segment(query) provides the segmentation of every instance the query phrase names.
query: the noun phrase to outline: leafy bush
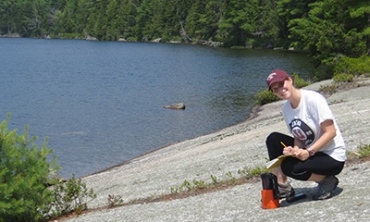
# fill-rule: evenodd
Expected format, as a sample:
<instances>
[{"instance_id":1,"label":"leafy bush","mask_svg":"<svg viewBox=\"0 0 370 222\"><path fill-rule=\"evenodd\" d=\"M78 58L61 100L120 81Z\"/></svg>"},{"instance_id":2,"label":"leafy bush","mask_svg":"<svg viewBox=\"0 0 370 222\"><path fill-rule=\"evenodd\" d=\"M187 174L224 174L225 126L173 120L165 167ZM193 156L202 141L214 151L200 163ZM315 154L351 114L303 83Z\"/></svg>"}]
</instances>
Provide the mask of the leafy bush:
<instances>
[{"instance_id":1,"label":"leafy bush","mask_svg":"<svg viewBox=\"0 0 370 222\"><path fill-rule=\"evenodd\" d=\"M254 96L255 103L258 105L262 105L274 102L279 100L281 99L268 89L266 89L260 92L255 95Z\"/></svg>"},{"instance_id":2,"label":"leafy bush","mask_svg":"<svg viewBox=\"0 0 370 222\"><path fill-rule=\"evenodd\" d=\"M81 34L77 33L60 33L56 35L52 34L49 35L53 38L69 39L83 39L86 37Z\"/></svg>"},{"instance_id":3,"label":"leafy bush","mask_svg":"<svg viewBox=\"0 0 370 222\"><path fill-rule=\"evenodd\" d=\"M248 38L245 43L246 48L253 48L254 45L256 40L254 39L252 39Z\"/></svg>"},{"instance_id":4,"label":"leafy bush","mask_svg":"<svg viewBox=\"0 0 370 222\"><path fill-rule=\"evenodd\" d=\"M355 75L359 75L364 74L368 76L370 75L370 57L365 54L358 58L342 57L340 61L336 67L334 69L334 76L335 74L346 73L351 73Z\"/></svg>"},{"instance_id":5,"label":"leafy bush","mask_svg":"<svg viewBox=\"0 0 370 222\"><path fill-rule=\"evenodd\" d=\"M331 79L333 77L333 73L334 65L331 63L325 63L318 65L318 66L315 70L314 76L313 77L313 81L316 82L328 79Z\"/></svg>"},{"instance_id":6,"label":"leafy bush","mask_svg":"<svg viewBox=\"0 0 370 222\"><path fill-rule=\"evenodd\" d=\"M300 88L302 88L309 85L310 83L299 77L300 76L296 73L293 73L292 78L293 76L294 82L295 87Z\"/></svg>"},{"instance_id":7,"label":"leafy bush","mask_svg":"<svg viewBox=\"0 0 370 222\"><path fill-rule=\"evenodd\" d=\"M58 182L53 188L48 187L51 182L49 177L49 173L58 171L60 167L55 165L56 161L56 155L50 163L47 161L47 157L52 153L52 149L46 148L47 140L46 138L42 147L40 150L35 143L36 137L28 139L27 126L23 135L18 135L16 130L8 132L8 122L10 118L10 113L5 120L0 125L0 222L7 221L17 222L40 221L47 219L51 213L58 216L72 211L80 212L86 208L86 204L87 198L95 198L96 196L92 190L88 190L85 184L81 183L81 179L76 180L74 177L65 183Z\"/></svg>"},{"instance_id":8,"label":"leafy bush","mask_svg":"<svg viewBox=\"0 0 370 222\"><path fill-rule=\"evenodd\" d=\"M129 42L135 42L138 40L136 38L132 37L128 37L127 40Z\"/></svg>"},{"instance_id":9,"label":"leafy bush","mask_svg":"<svg viewBox=\"0 0 370 222\"><path fill-rule=\"evenodd\" d=\"M16 130L8 132L8 122L10 115L0 124L0 221L38 221L42 219L45 212L48 212L50 207L49 204L52 200L52 192L45 187L49 170L53 168L55 164L55 157L51 164L47 160L47 156L53 151L46 147L47 140L46 138L43 145L40 150L35 143L36 137L29 139L27 137L27 126L23 135L18 135Z\"/></svg>"},{"instance_id":10,"label":"leafy bush","mask_svg":"<svg viewBox=\"0 0 370 222\"><path fill-rule=\"evenodd\" d=\"M352 82L354 77L352 74L348 74L343 73L339 74L335 74L333 77L333 81L336 83L345 82Z\"/></svg>"},{"instance_id":11,"label":"leafy bush","mask_svg":"<svg viewBox=\"0 0 370 222\"><path fill-rule=\"evenodd\" d=\"M89 198L93 199L96 198L96 195L92 189L87 189L86 184L83 184L81 178L77 179L74 174L73 177L63 184L63 182L59 183L53 187L54 200L51 204L52 208L53 216L58 216L74 211L78 214L87 209L87 202Z\"/></svg>"}]
</instances>

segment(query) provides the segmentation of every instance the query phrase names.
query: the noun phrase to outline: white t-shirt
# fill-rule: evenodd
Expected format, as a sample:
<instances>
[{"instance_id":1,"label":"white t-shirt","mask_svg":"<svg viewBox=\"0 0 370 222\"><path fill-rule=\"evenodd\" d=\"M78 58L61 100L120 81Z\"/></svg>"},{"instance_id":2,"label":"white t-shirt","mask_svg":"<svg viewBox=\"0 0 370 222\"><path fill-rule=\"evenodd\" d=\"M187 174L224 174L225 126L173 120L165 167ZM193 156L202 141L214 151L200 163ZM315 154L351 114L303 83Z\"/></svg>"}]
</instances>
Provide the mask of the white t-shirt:
<instances>
[{"instance_id":1,"label":"white t-shirt","mask_svg":"<svg viewBox=\"0 0 370 222\"><path fill-rule=\"evenodd\" d=\"M325 146L321 148L319 152L323 152L335 159L339 161L346 161L346 150L344 141L339 128L326 100L322 95L317 92L308 90L301 89L301 99L297 108L293 109L289 101L285 102L282 110L284 118L289 130L294 136L302 141L306 148L308 148L312 145L323 135L323 131L319 125L326 120L333 120L336 131L336 136L333 140L328 142Z\"/></svg>"}]
</instances>

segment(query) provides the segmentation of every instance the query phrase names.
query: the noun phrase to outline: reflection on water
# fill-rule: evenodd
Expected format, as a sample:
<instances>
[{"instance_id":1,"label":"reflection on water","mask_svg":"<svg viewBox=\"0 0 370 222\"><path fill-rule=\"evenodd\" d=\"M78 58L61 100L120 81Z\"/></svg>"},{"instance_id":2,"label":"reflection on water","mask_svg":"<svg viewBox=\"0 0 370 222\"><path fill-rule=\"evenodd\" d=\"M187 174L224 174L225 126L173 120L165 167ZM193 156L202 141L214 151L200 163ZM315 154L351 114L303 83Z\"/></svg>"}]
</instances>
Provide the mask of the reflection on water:
<instances>
[{"instance_id":1,"label":"reflection on water","mask_svg":"<svg viewBox=\"0 0 370 222\"><path fill-rule=\"evenodd\" d=\"M0 39L0 68L2 96L0 109L3 120L9 111L12 115L9 128L17 128L21 134L25 125L29 124L29 134L38 136L40 145L45 137L49 137L49 145L58 157L58 164L62 166L61 174L65 177L82 176L122 162L154 149L179 141L191 138L229 126L245 120L253 106L252 95L265 88L265 77L272 69L279 68L298 73L302 76L307 76L311 67L306 57L301 53L266 50L237 50L210 48L196 45L107 42L95 42L74 40L4 39ZM163 106L184 101L187 110L181 111L164 109Z\"/></svg>"}]
</instances>

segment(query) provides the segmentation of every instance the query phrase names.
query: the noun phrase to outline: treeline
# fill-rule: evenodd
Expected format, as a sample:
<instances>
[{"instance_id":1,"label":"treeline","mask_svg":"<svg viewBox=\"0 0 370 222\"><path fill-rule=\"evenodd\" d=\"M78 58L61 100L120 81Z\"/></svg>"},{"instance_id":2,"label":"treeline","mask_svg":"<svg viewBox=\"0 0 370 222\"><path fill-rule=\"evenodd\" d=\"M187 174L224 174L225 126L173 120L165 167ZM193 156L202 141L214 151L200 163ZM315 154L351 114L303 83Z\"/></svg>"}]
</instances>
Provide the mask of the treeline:
<instances>
[{"instance_id":1,"label":"treeline","mask_svg":"<svg viewBox=\"0 0 370 222\"><path fill-rule=\"evenodd\" d=\"M226 47L238 46L252 48L289 47L310 52L319 64L328 63L339 55L354 57L370 53L370 0L365 0L248 0L0 0L0 35L6 35L17 34L23 37L35 37L50 36L54 38L84 38L91 36L101 40L113 40L124 39L130 41L149 41L159 38L164 42L173 41L198 42L202 41L222 43Z\"/></svg>"}]
</instances>

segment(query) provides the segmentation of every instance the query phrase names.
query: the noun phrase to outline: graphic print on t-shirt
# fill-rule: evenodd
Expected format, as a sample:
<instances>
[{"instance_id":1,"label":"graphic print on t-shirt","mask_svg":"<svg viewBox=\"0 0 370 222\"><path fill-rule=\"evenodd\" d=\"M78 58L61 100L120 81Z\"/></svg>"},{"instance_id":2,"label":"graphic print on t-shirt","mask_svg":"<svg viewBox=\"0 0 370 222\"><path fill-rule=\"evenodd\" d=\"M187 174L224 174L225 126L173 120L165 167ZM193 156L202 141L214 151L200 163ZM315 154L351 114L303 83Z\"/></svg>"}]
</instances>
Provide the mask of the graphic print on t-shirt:
<instances>
[{"instance_id":1,"label":"graphic print on t-shirt","mask_svg":"<svg viewBox=\"0 0 370 222\"><path fill-rule=\"evenodd\" d=\"M305 146L309 145L313 142L315 137L314 133L310 127L300 119L296 117L296 118L293 119L289 125L290 125L290 128L293 135L304 143Z\"/></svg>"}]
</instances>

